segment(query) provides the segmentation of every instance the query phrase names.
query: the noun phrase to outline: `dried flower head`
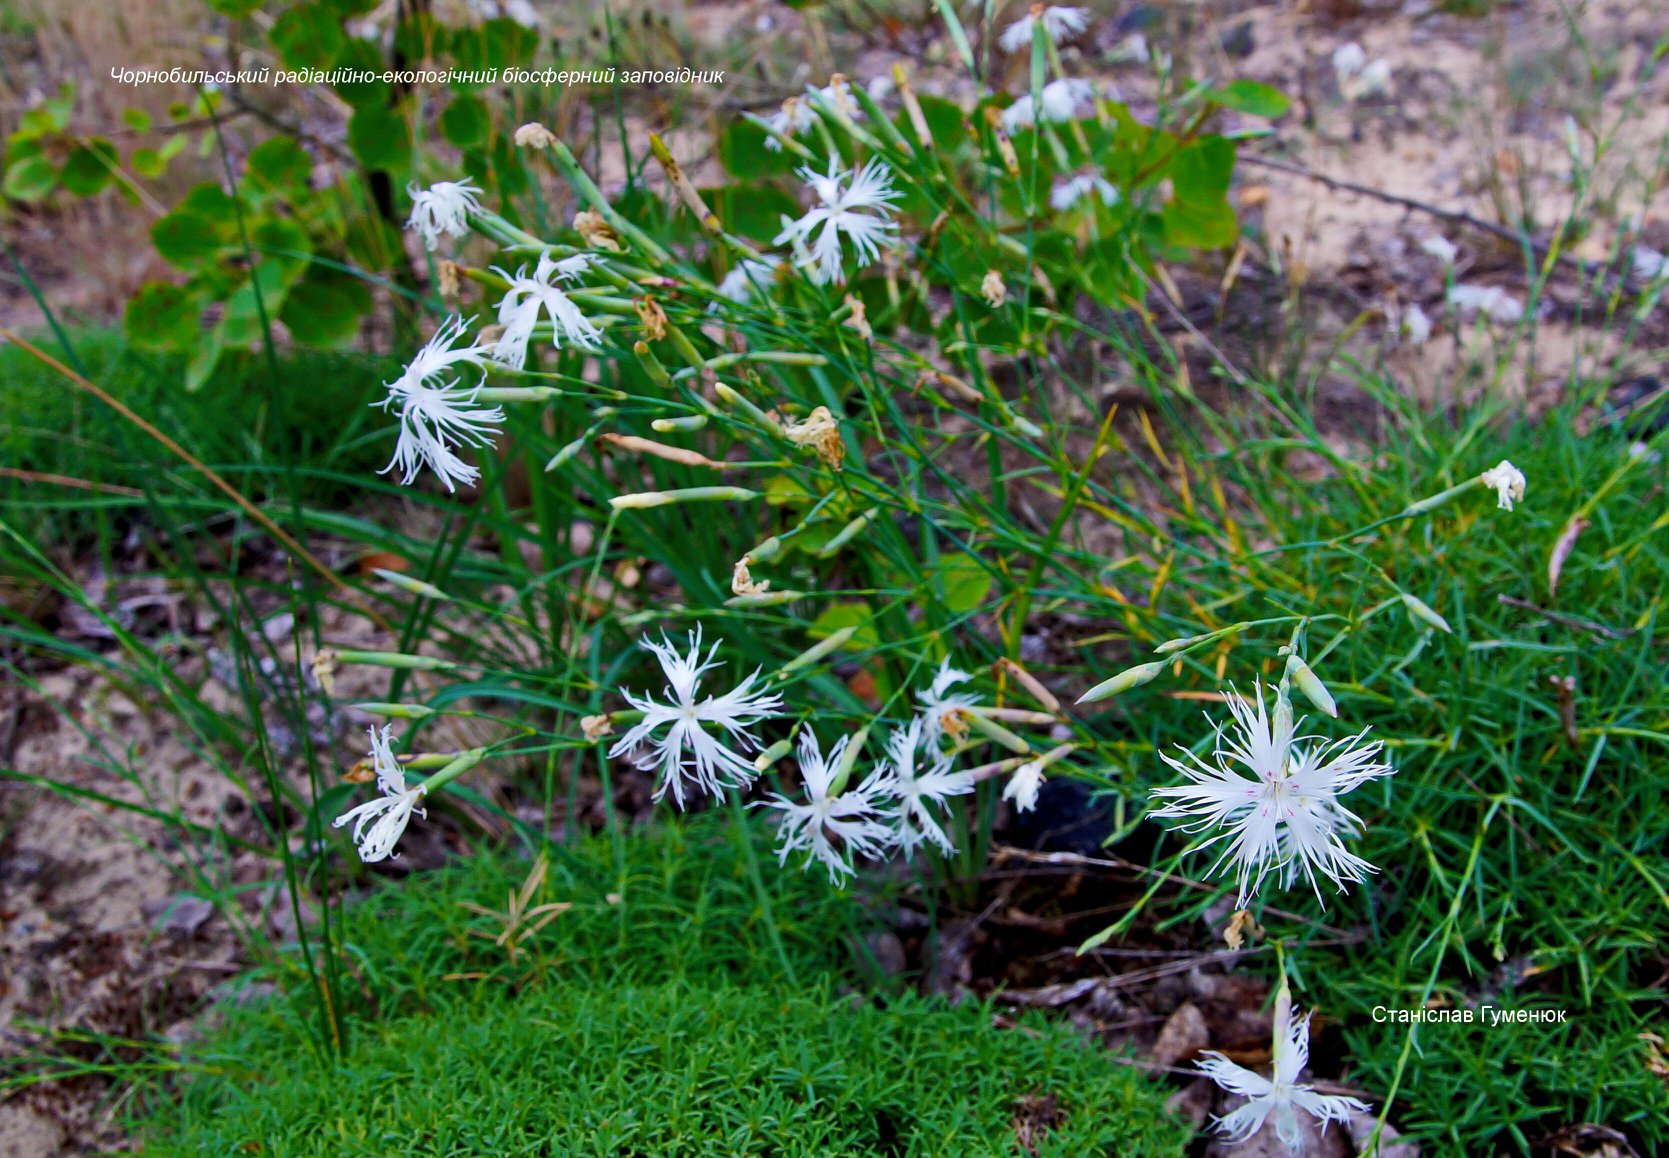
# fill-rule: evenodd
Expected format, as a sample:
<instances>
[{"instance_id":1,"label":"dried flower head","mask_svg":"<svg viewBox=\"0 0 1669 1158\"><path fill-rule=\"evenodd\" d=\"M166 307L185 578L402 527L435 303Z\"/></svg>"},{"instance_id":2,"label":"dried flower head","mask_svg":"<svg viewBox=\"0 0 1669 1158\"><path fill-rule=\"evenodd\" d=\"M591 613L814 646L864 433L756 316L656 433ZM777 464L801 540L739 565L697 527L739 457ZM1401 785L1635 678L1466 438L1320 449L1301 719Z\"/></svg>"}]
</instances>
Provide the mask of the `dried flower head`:
<instances>
[{"instance_id":1,"label":"dried flower head","mask_svg":"<svg viewBox=\"0 0 1669 1158\"><path fill-rule=\"evenodd\" d=\"M583 245L591 249L619 252L623 249L619 242L617 233L602 214L589 210L577 213L573 222L573 227L579 234Z\"/></svg>"},{"instance_id":2,"label":"dried flower head","mask_svg":"<svg viewBox=\"0 0 1669 1158\"><path fill-rule=\"evenodd\" d=\"M517 128L513 136L514 144L518 147L539 149L548 147L557 141L557 137L546 127L536 122L529 122Z\"/></svg>"},{"instance_id":3,"label":"dried flower head","mask_svg":"<svg viewBox=\"0 0 1669 1158\"><path fill-rule=\"evenodd\" d=\"M797 446L811 446L815 448L819 458L833 469L838 470L842 468L845 455L845 443L841 436L838 422L827 406L817 406L803 421L787 424L784 428L784 435Z\"/></svg>"},{"instance_id":4,"label":"dried flower head","mask_svg":"<svg viewBox=\"0 0 1669 1158\"><path fill-rule=\"evenodd\" d=\"M862 299L852 294L845 294L843 302L850 312L844 324L855 331L864 342L873 341L873 332L867 320L866 308Z\"/></svg>"},{"instance_id":5,"label":"dried flower head","mask_svg":"<svg viewBox=\"0 0 1669 1158\"><path fill-rule=\"evenodd\" d=\"M454 261L442 259L436 266L437 287L440 297L447 302L456 302L461 288L459 268Z\"/></svg>"},{"instance_id":6,"label":"dried flower head","mask_svg":"<svg viewBox=\"0 0 1669 1158\"><path fill-rule=\"evenodd\" d=\"M316 685L328 696L335 696L335 676L339 657L336 650L329 648L321 648L315 652L310 665L311 674Z\"/></svg>"},{"instance_id":7,"label":"dried flower head","mask_svg":"<svg viewBox=\"0 0 1669 1158\"><path fill-rule=\"evenodd\" d=\"M739 596L765 593L770 587L769 581L756 581L752 578L747 559L745 557L734 562L731 585L732 593Z\"/></svg>"},{"instance_id":8,"label":"dried flower head","mask_svg":"<svg viewBox=\"0 0 1669 1158\"><path fill-rule=\"evenodd\" d=\"M1007 295L1006 286L1000 273L994 269L990 269L984 276L981 283L981 293L989 306L994 309L999 308L1005 303Z\"/></svg>"},{"instance_id":9,"label":"dried flower head","mask_svg":"<svg viewBox=\"0 0 1669 1158\"><path fill-rule=\"evenodd\" d=\"M648 296L633 299L633 304L643 326L646 338L651 341L660 341L666 337L668 321L667 316L662 308L654 298Z\"/></svg>"},{"instance_id":10,"label":"dried flower head","mask_svg":"<svg viewBox=\"0 0 1669 1158\"><path fill-rule=\"evenodd\" d=\"M1497 491L1498 509L1510 511L1514 509L1514 502L1522 500L1527 484L1526 476L1508 460L1503 459L1500 463L1482 473L1479 477L1482 484Z\"/></svg>"}]
</instances>

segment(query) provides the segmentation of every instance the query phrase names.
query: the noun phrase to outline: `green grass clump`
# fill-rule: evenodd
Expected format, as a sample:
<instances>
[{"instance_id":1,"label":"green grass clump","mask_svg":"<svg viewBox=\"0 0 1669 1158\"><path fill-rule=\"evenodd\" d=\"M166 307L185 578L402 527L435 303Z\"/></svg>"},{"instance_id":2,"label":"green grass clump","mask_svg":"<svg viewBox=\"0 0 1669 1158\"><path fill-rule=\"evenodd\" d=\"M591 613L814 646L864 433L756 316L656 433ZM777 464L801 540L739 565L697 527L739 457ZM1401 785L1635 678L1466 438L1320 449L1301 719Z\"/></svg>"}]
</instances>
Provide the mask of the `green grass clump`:
<instances>
[{"instance_id":1,"label":"green grass clump","mask_svg":"<svg viewBox=\"0 0 1669 1158\"><path fill-rule=\"evenodd\" d=\"M264 359L230 359L194 394L180 386L182 359L135 351L117 330L84 329L70 333L73 359L50 333L31 339L45 352L86 375L255 500L292 497L317 503L346 502L363 489L362 477L383 467L391 445L381 434L385 424L369 406L390 374L386 361L357 354L296 349L269 363ZM204 497L203 511L215 510L205 483L169 451L25 350L11 345L0 347L0 462L13 469L151 493L165 478ZM100 510L134 507L135 497L108 490L91 499L86 489L7 476L0 479L0 506L27 521L23 529L44 540L76 538L93 527ZM170 486L169 502L178 508L183 498Z\"/></svg>"},{"instance_id":2,"label":"green grass clump","mask_svg":"<svg viewBox=\"0 0 1669 1158\"><path fill-rule=\"evenodd\" d=\"M549 869L528 903L571 902L514 960L485 935L502 927L465 905L503 910L507 893L522 886L534 861L486 851L434 873L389 884L341 910L341 943L359 978L345 980L344 1059L327 1060L317 1003L307 985L236 1011L226 1026L180 1059L195 1074L171 1096L144 1099L150 1115L138 1124L150 1155L241 1153L251 1142L270 1155L829 1155L1004 1154L1017 1152L1016 1122L1030 1113L1052 1123L1036 1141L1039 1154L1178 1154L1184 1132L1162 1109L1162 1091L1070 1029L1038 1020L1018 1032L993 1027L989 1008L898 996L880 1004L834 992L863 974L852 948L871 921L855 893L835 891L821 875L750 868L767 852L769 835L758 819L709 816L620 838L596 837L548 849Z\"/></svg>"},{"instance_id":3,"label":"green grass clump","mask_svg":"<svg viewBox=\"0 0 1669 1158\"><path fill-rule=\"evenodd\" d=\"M1051 1128L1039 1132L1033 1153L1066 1156L1180 1154L1182 1134L1136 1071L1112 1063L1101 1049L1066 1028L1035 1021L1020 1032L993 1029L990 1008L903 997L882 1006L832 998L822 985L803 994L743 987L605 986L563 983L515 1001L490 1002L457 1019L406 1018L381 1025L332 1076L290 1063L271 1037L244 1039L228 1050L251 1075L246 1081L199 1080L184 1092L177 1130L148 1140L147 1154L235 1154L254 1144L270 1155L610 1155L665 1156L990 1155L1019 1153L1019 1123L1049 1099Z\"/></svg>"}]
</instances>

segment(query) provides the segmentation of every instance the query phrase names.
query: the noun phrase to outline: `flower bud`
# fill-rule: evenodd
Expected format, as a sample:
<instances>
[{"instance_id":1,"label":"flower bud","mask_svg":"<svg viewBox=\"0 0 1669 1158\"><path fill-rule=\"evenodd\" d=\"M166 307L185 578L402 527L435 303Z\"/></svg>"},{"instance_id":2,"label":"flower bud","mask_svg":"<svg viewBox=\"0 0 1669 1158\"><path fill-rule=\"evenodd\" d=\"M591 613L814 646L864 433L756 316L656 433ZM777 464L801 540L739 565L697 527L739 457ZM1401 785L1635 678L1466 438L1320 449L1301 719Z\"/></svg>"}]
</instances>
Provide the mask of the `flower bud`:
<instances>
[{"instance_id":1,"label":"flower bud","mask_svg":"<svg viewBox=\"0 0 1669 1158\"><path fill-rule=\"evenodd\" d=\"M1153 661L1126 669L1092 688L1077 700L1078 704L1091 703L1117 695L1150 682L1169 666L1165 661Z\"/></svg>"},{"instance_id":2,"label":"flower bud","mask_svg":"<svg viewBox=\"0 0 1669 1158\"><path fill-rule=\"evenodd\" d=\"M610 499L610 505L616 510L636 510L686 502L727 501L745 501L759 497L760 492L732 486L715 486L677 489L669 491L643 492L616 496Z\"/></svg>"},{"instance_id":3,"label":"flower bud","mask_svg":"<svg viewBox=\"0 0 1669 1158\"><path fill-rule=\"evenodd\" d=\"M776 679L786 679L792 672L816 663L843 646L855 636L858 630L858 625L850 625L834 632L785 664L776 675Z\"/></svg>"},{"instance_id":4,"label":"flower bud","mask_svg":"<svg viewBox=\"0 0 1669 1158\"><path fill-rule=\"evenodd\" d=\"M434 585L411 577L396 571L375 567L373 574L411 593L437 600L451 602L451 597Z\"/></svg>"},{"instance_id":5,"label":"flower bud","mask_svg":"<svg viewBox=\"0 0 1669 1158\"><path fill-rule=\"evenodd\" d=\"M1286 673L1292 682L1311 704L1331 718L1337 718L1337 708L1334 699L1327 688L1303 659L1295 654L1288 657L1286 668Z\"/></svg>"},{"instance_id":6,"label":"flower bud","mask_svg":"<svg viewBox=\"0 0 1669 1158\"><path fill-rule=\"evenodd\" d=\"M1411 617L1447 634L1452 634L1452 630L1446 620L1430 606L1418 598L1405 592L1400 592L1400 597Z\"/></svg>"},{"instance_id":7,"label":"flower bud","mask_svg":"<svg viewBox=\"0 0 1669 1158\"><path fill-rule=\"evenodd\" d=\"M425 705L381 702L362 702L349 705L357 710L387 718L420 720L435 714L435 709Z\"/></svg>"}]
</instances>

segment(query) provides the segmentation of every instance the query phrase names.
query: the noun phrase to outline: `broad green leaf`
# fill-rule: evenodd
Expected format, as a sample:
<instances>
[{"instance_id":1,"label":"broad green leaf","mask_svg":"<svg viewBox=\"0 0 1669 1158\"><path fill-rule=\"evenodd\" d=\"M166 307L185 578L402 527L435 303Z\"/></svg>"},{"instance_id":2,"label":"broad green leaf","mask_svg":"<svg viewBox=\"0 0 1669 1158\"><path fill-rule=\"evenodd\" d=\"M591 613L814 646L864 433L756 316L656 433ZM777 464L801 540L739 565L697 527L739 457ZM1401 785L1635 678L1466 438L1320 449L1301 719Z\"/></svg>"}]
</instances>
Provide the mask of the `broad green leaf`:
<instances>
[{"instance_id":1,"label":"broad green leaf","mask_svg":"<svg viewBox=\"0 0 1669 1158\"><path fill-rule=\"evenodd\" d=\"M1227 109L1266 119L1274 119L1284 115L1291 106L1290 98L1276 88L1256 81L1240 79L1220 88L1211 90L1207 95L1210 100Z\"/></svg>"},{"instance_id":2,"label":"broad green leaf","mask_svg":"<svg viewBox=\"0 0 1669 1158\"><path fill-rule=\"evenodd\" d=\"M167 161L156 148L142 147L134 150L130 157L130 163L134 171L140 176L147 179L156 179L166 171Z\"/></svg>"},{"instance_id":3,"label":"broad green leaf","mask_svg":"<svg viewBox=\"0 0 1669 1158\"><path fill-rule=\"evenodd\" d=\"M294 221L282 218L266 218L258 223L251 232L251 248L261 256L261 264L275 263L281 268L283 280L288 283L298 278L305 272L312 254L312 244L306 232Z\"/></svg>"},{"instance_id":4,"label":"broad green leaf","mask_svg":"<svg viewBox=\"0 0 1669 1158\"><path fill-rule=\"evenodd\" d=\"M186 365L184 377L184 387L187 392L194 393L201 389L215 369L224 350L224 344L222 336L223 321L197 343Z\"/></svg>"},{"instance_id":5,"label":"broad green leaf","mask_svg":"<svg viewBox=\"0 0 1669 1158\"><path fill-rule=\"evenodd\" d=\"M729 233L769 244L781 231L780 218L783 214L799 216L799 204L784 190L773 186L731 185L701 190L702 196Z\"/></svg>"},{"instance_id":6,"label":"broad green leaf","mask_svg":"<svg viewBox=\"0 0 1669 1158\"><path fill-rule=\"evenodd\" d=\"M176 268L189 271L217 261L230 242L230 231L221 223L204 215L184 210L178 210L153 223L151 237L160 256Z\"/></svg>"},{"instance_id":7,"label":"broad green leaf","mask_svg":"<svg viewBox=\"0 0 1669 1158\"><path fill-rule=\"evenodd\" d=\"M833 603L822 611L807 629L809 635L815 639L825 638L847 627L856 627L856 632L844 646L849 651L871 650L880 647L880 637L874 622L874 611L866 601Z\"/></svg>"},{"instance_id":8,"label":"broad green leaf","mask_svg":"<svg viewBox=\"0 0 1669 1158\"><path fill-rule=\"evenodd\" d=\"M152 128L153 122L151 115L148 111L138 108L125 108L122 114L122 118L125 125L137 133L147 133Z\"/></svg>"},{"instance_id":9,"label":"broad green leaf","mask_svg":"<svg viewBox=\"0 0 1669 1158\"><path fill-rule=\"evenodd\" d=\"M321 4L300 4L283 13L272 26L268 38L284 65L291 69L313 68L324 69L331 66L344 47L346 38L337 15Z\"/></svg>"},{"instance_id":10,"label":"broad green leaf","mask_svg":"<svg viewBox=\"0 0 1669 1158\"><path fill-rule=\"evenodd\" d=\"M246 165L246 172L263 192L280 195L293 203L305 198L310 189L313 161L297 142L287 137L275 137L264 142L250 152Z\"/></svg>"},{"instance_id":11,"label":"broad green leaf","mask_svg":"<svg viewBox=\"0 0 1669 1158\"><path fill-rule=\"evenodd\" d=\"M1225 198L1214 201L1202 202L1174 201L1166 205L1163 211L1164 239L1169 244L1201 249L1220 248L1233 245L1239 233L1235 212Z\"/></svg>"},{"instance_id":12,"label":"broad green leaf","mask_svg":"<svg viewBox=\"0 0 1669 1158\"><path fill-rule=\"evenodd\" d=\"M1226 197L1235 161L1235 146L1221 137L1206 137L1180 150L1172 161L1169 172L1176 200L1197 203L1216 202Z\"/></svg>"},{"instance_id":13,"label":"broad green leaf","mask_svg":"<svg viewBox=\"0 0 1669 1158\"><path fill-rule=\"evenodd\" d=\"M958 614L974 610L984 604L991 590L993 579L989 572L973 557L964 553L954 553L941 556L934 575L943 593L943 606L952 613Z\"/></svg>"},{"instance_id":14,"label":"broad green leaf","mask_svg":"<svg viewBox=\"0 0 1669 1158\"><path fill-rule=\"evenodd\" d=\"M718 144L719 158L726 171L734 176L746 179L790 173L803 162L787 150L768 149L765 144L770 139L765 130L749 121L737 117L721 132Z\"/></svg>"},{"instance_id":15,"label":"broad green leaf","mask_svg":"<svg viewBox=\"0 0 1669 1158\"><path fill-rule=\"evenodd\" d=\"M409 127L404 119L386 107L368 104L356 109L349 121L348 138L350 148L354 155L366 169L400 173L409 167L411 155L411 140Z\"/></svg>"},{"instance_id":16,"label":"broad green leaf","mask_svg":"<svg viewBox=\"0 0 1669 1158\"><path fill-rule=\"evenodd\" d=\"M295 342L314 347L332 347L346 344L358 334L362 317L371 310L372 300L369 290L359 280L315 267L308 277L292 287L286 297L280 316Z\"/></svg>"},{"instance_id":17,"label":"broad green leaf","mask_svg":"<svg viewBox=\"0 0 1669 1158\"><path fill-rule=\"evenodd\" d=\"M956 102L939 97L923 94L917 98L936 151L947 154L965 144L969 139L966 115ZM901 116L899 124L900 132L909 140L914 140L914 131Z\"/></svg>"},{"instance_id":18,"label":"broad green leaf","mask_svg":"<svg viewBox=\"0 0 1669 1158\"><path fill-rule=\"evenodd\" d=\"M46 155L33 155L14 162L6 168L4 178L0 183L0 192L10 199L25 202L37 202L49 195L58 182L58 168Z\"/></svg>"},{"instance_id":19,"label":"broad green leaf","mask_svg":"<svg viewBox=\"0 0 1669 1158\"><path fill-rule=\"evenodd\" d=\"M281 313L289 283L287 271L279 263L265 262L256 267L254 274L227 299L224 314L216 330L222 345L229 348L244 347L263 341L266 331L263 322L270 324Z\"/></svg>"},{"instance_id":20,"label":"broad green leaf","mask_svg":"<svg viewBox=\"0 0 1669 1158\"><path fill-rule=\"evenodd\" d=\"M114 145L104 138L90 138L68 157L60 174L60 179L65 189L74 194L85 197L98 193L114 180L114 167L118 162L118 155Z\"/></svg>"},{"instance_id":21,"label":"broad green leaf","mask_svg":"<svg viewBox=\"0 0 1669 1158\"><path fill-rule=\"evenodd\" d=\"M205 181L193 187L176 208L177 211L200 216L210 221L220 232L229 237L235 232L237 220L237 202L217 184Z\"/></svg>"},{"instance_id":22,"label":"broad green leaf","mask_svg":"<svg viewBox=\"0 0 1669 1158\"><path fill-rule=\"evenodd\" d=\"M462 149L475 147L484 144L490 135L492 127L491 115L484 101L470 95L455 95L439 116L439 126L443 137L450 143Z\"/></svg>"},{"instance_id":23,"label":"broad green leaf","mask_svg":"<svg viewBox=\"0 0 1669 1158\"><path fill-rule=\"evenodd\" d=\"M141 287L127 302L124 319L124 327L129 341L137 348L155 352L169 352L186 349L196 343L200 334L199 318L200 304L196 296L185 287L163 282L152 282Z\"/></svg>"}]
</instances>

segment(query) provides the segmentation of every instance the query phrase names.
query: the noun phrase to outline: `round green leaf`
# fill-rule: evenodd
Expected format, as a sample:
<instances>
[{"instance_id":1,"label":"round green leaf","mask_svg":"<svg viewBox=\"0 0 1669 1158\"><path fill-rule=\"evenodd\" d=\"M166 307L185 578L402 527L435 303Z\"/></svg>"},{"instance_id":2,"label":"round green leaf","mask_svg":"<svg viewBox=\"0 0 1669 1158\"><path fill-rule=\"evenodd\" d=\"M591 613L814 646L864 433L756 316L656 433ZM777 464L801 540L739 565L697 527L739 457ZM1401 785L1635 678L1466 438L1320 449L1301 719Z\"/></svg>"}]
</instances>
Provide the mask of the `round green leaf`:
<instances>
[{"instance_id":1,"label":"round green leaf","mask_svg":"<svg viewBox=\"0 0 1669 1158\"><path fill-rule=\"evenodd\" d=\"M484 101L473 96L459 95L453 98L439 117L439 127L444 139L463 150L485 144L492 127L490 113Z\"/></svg>"},{"instance_id":2,"label":"round green leaf","mask_svg":"<svg viewBox=\"0 0 1669 1158\"><path fill-rule=\"evenodd\" d=\"M1290 109L1291 101L1285 94L1271 86L1250 80L1240 79L1218 89L1211 90L1208 96L1213 102L1227 109L1266 119L1273 119L1283 116Z\"/></svg>"},{"instance_id":3,"label":"round green leaf","mask_svg":"<svg viewBox=\"0 0 1669 1158\"><path fill-rule=\"evenodd\" d=\"M348 140L351 151L366 169L398 173L409 167L411 152L411 140L409 128L404 119L386 107L379 105L364 105L356 110L349 121Z\"/></svg>"},{"instance_id":4,"label":"round green leaf","mask_svg":"<svg viewBox=\"0 0 1669 1158\"><path fill-rule=\"evenodd\" d=\"M280 317L296 342L309 346L330 347L346 344L357 335L362 317L371 310L372 298L364 284L356 279L316 268L314 274L292 287L284 302Z\"/></svg>"},{"instance_id":5,"label":"round green leaf","mask_svg":"<svg viewBox=\"0 0 1669 1158\"><path fill-rule=\"evenodd\" d=\"M199 338L199 301L186 287L160 282L152 282L141 287L128 301L123 323L129 340L137 348L157 352L178 351L192 346Z\"/></svg>"},{"instance_id":6,"label":"round green leaf","mask_svg":"<svg viewBox=\"0 0 1669 1158\"><path fill-rule=\"evenodd\" d=\"M935 573L935 578L943 593L942 604L948 611L958 614L974 610L987 600L993 581L992 575L973 557L964 553L952 553L940 557Z\"/></svg>"},{"instance_id":7,"label":"round green leaf","mask_svg":"<svg viewBox=\"0 0 1669 1158\"><path fill-rule=\"evenodd\" d=\"M764 129L751 122L738 118L730 123L719 136L718 149L720 160L726 171L735 176L749 178L788 173L802 163L796 156L785 149L777 150L767 148L766 142L771 139Z\"/></svg>"},{"instance_id":8,"label":"round green leaf","mask_svg":"<svg viewBox=\"0 0 1669 1158\"><path fill-rule=\"evenodd\" d=\"M319 4L302 4L290 9L277 19L269 33L269 39L285 66L292 69L312 68L325 69L333 63L344 46L346 38L337 15Z\"/></svg>"},{"instance_id":9,"label":"round green leaf","mask_svg":"<svg viewBox=\"0 0 1669 1158\"><path fill-rule=\"evenodd\" d=\"M189 271L216 261L227 242L219 222L198 213L180 210L163 217L153 224L151 231L152 240L160 256L176 268Z\"/></svg>"},{"instance_id":10,"label":"round green leaf","mask_svg":"<svg viewBox=\"0 0 1669 1158\"><path fill-rule=\"evenodd\" d=\"M859 602L832 603L814 620L807 630L809 635L815 639L825 638L847 627L853 627L857 630L844 647L848 650L870 650L880 647L879 634L874 622L874 613L868 602Z\"/></svg>"},{"instance_id":11,"label":"round green leaf","mask_svg":"<svg viewBox=\"0 0 1669 1158\"><path fill-rule=\"evenodd\" d=\"M246 163L246 171L263 191L279 194L292 201L303 199L309 190L313 165L311 159L298 143L288 137L276 137L262 143L251 152Z\"/></svg>"},{"instance_id":12,"label":"round green leaf","mask_svg":"<svg viewBox=\"0 0 1669 1158\"><path fill-rule=\"evenodd\" d=\"M138 175L147 179L156 179L166 171L167 161L156 148L142 147L134 150L130 157L130 164Z\"/></svg>"},{"instance_id":13,"label":"round green leaf","mask_svg":"<svg viewBox=\"0 0 1669 1158\"><path fill-rule=\"evenodd\" d=\"M90 138L67 159L60 174L60 179L65 189L76 195L86 197L98 193L114 180L114 167L118 162L118 154L113 144L104 138Z\"/></svg>"},{"instance_id":14,"label":"round green leaf","mask_svg":"<svg viewBox=\"0 0 1669 1158\"><path fill-rule=\"evenodd\" d=\"M21 159L8 166L3 179L0 183L0 191L9 199L26 202L37 202L44 199L56 185L58 178L58 168L47 156L38 154Z\"/></svg>"}]
</instances>

